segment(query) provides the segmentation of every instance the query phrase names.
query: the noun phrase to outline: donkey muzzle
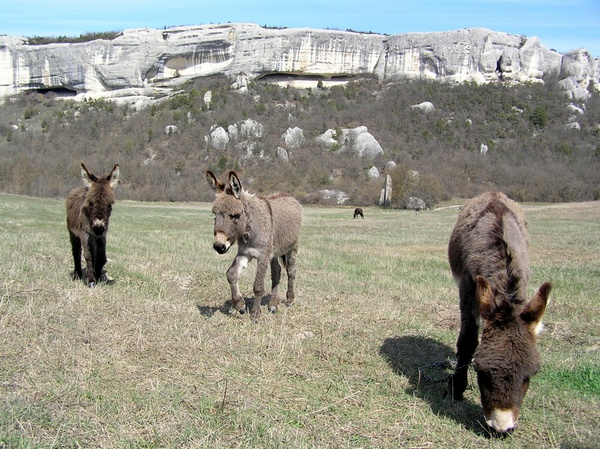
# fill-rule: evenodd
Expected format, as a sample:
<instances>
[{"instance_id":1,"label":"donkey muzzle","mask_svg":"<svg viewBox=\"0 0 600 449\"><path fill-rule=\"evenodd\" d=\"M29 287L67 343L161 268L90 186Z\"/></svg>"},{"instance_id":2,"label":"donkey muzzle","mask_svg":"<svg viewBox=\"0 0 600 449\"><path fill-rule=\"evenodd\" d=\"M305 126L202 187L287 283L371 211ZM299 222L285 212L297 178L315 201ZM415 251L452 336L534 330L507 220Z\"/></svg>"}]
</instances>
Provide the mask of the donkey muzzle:
<instances>
[{"instance_id":1,"label":"donkey muzzle","mask_svg":"<svg viewBox=\"0 0 600 449\"><path fill-rule=\"evenodd\" d=\"M516 427L516 423L515 412L509 409L510 410L492 410L491 414L486 414L486 423L490 429L496 432L497 436L505 436L513 432Z\"/></svg>"},{"instance_id":2,"label":"donkey muzzle","mask_svg":"<svg viewBox=\"0 0 600 449\"><path fill-rule=\"evenodd\" d=\"M227 242L225 243L220 242L216 242L213 244L213 248L220 254L225 254L228 250L230 246Z\"/></svg>"},{"instance_id":3,"label":"donkey muzzle","mask_svg":"<svg viewBox=\"0 0 600 449\"><path fill-rule=\"evenodd\" d=\"M100 236L104 233L105 229L105 227L101 225L94 225L92 228L93 231L96 236Z\"/></svg>"},{"instance_id":4,"label":"donkey muzzle","mask_svg":"<svg viewBox=\"0 0 600 449\"><path fill-rule=\"evenodd\" d=\"M100 236L104 234L106 230L106 225L104 220L96 219L94 219L92 223L92 229L93 233L97 236Z\"/></svg>"},{"instance_id":5,"label":"donkey muzzle","mask_svg":"<svg viewBox=\"0 0 600 449\"><path fill-rule=\"evenodd\" d=\"M220 254L224 254L228 251L231 246L231 244L228 240L227 236L224 232L218 231L215 234L215 241L213 245L214 250Z\"/></svg>"}]
</instances>

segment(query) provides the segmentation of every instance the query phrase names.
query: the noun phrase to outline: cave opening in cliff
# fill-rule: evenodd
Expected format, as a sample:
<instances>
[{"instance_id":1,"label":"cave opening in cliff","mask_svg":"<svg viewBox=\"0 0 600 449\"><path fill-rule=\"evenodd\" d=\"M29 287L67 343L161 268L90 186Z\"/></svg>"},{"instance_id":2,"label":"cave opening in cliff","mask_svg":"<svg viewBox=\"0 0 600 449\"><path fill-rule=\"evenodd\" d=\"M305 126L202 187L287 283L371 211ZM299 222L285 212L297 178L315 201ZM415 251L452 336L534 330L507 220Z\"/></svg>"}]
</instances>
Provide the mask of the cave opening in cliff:
<instances>
[{"instance_id":1,"label":"cave opening in cliff","mask_svg":"<svg viewBox=\"0 0 600 449\"><path fill-rule=\"evenodd\" d=\"M64 87L41 87L37 88L32 88L27 92L41 94L47 96L53 96L63 98L68 98L73 97L77 95L77 91Z\"/></svg>"},{"instance_id":2,"label":"cave opening in cliff","mask_svg":"<svg viewBox=\"0 0 600 449\"><path fill-rule=\"evenodd\" d=\"M317 75L279 72L277 73L268 73L263 75L258 78L258 81L271 84L286 85L297 87L316 87L320 83L325 87L330 87L334 85L345 84L355 79L353 76L341 74L339 75Z\"/></svg>"}]
</instances>

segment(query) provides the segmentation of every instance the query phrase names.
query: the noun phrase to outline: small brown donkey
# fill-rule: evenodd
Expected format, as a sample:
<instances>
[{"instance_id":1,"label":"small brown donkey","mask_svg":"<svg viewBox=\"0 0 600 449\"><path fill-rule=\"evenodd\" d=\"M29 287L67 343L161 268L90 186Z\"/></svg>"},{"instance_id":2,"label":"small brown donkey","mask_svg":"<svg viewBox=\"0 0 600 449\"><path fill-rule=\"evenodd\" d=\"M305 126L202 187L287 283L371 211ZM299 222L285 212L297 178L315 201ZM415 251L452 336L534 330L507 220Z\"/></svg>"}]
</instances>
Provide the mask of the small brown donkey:
<instances>
[{"instance_id":1,"label":"small brown donkey","mask_svg":"<svg viewBox=\"0 0 600 449\"><path fill-rule=\"evenodd\" d=\"M112 207L115 201L114 190L119 181L119 165L115 164L110 174L98 177L88 171L85 165L81 162L81 176L85 186L76 188L70 191L66 201L67 217L67 223L74 261L74 270L73 277L77 279L83 279L81 260L82 248L87 267L86 270L89 287L94 287L97 282L108 278L102 271L106 261L106 239Z\"/></svg>"},{"instance_id":2,"label":"small brown donkey","mask_svg":"<svg viewBox=\"0 0 600 449\"><path fill-rule=\"evenodd\" d=\"M210 170L206 174L209 185L215 190L216 194L212 209L215 216L214 227L215 242L212 247L220 254L225 254L237 240L238 251L233 263L227 271L227 277L231 291L233 307L241 313L245 312L245 301L239 290L238 281L242 273L252 259L257 259L257 269L253 287L254 299L251 315L256 318L261 314L261 301L264 291L264 281L267 270L270 264L272 285L268 311L275 312L279 303L278 292L281 274L278 258L281 257L287 272L288 280L287 303L291 304L295 298L294 287L299 236L302 217L302 208L298 201L289 195L279 194L267 197L258 196L243 189L241 182L235 171L230 171L227 184L218 180Z\"/></svg>"},{"instance_id":3,"label":"small brown donkey","mask_svg":"<svg viewBox=\"0 0 600 449\"><path fill-rule=\"evenodd\" d=\"M481 401L488 426L503 435L514 429L530 379L540 368L540 357L536 347L536 338L551 289L549 281L543 284L532 299L528 302L526 291L529 280L528 236L524 214L518 205L501 193L485 193L469 201L459 214L458 219L450 238L448 252L451 269L459 288L461 319L461 328L457 343L457 367L449 383L449 391L455 399L462 399L467 383L468 365L473 361L481 396ZM481 324L483 328L480 343L478 337Z\"/></svg>"}]
</instances>

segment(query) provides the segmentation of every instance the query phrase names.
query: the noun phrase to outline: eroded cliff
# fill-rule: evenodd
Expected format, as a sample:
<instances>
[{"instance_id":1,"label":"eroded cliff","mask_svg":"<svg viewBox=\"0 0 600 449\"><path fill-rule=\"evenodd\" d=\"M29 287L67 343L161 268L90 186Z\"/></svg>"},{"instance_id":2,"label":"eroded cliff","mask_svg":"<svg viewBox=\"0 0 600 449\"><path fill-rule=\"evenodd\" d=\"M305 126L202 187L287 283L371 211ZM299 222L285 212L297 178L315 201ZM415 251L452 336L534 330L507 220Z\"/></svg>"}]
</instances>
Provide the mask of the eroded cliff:
<instances>
[{"instance_id":1,"label":"eroded cliff","mask_svg":"<svg viewBox=\"0 0 600 449\"><path fill-rule=\"evenodd\" d=\"M446 32L414 33L388 36L328 30L304 29L268 29L255 24L238 23L171 28L163 30L149 29L126 30L114 40L97 40L85 43L67 44L28 45L24 38L0 37L0 98L31 89L69 91L81 97L155 97L164 95L191 78L216 74L235 76L243 75L251 79L272 75L290 75L328 80L333 77L374 76L383 81L414 77L426 77L438 80L487 82L500 79L521 82L542 80L545 75L557 76L572 98L584 101L600 84L599 62L582 49L562 54L544 47L539 39L481 29L466 29Z\"/></svg>"}]
</instances>

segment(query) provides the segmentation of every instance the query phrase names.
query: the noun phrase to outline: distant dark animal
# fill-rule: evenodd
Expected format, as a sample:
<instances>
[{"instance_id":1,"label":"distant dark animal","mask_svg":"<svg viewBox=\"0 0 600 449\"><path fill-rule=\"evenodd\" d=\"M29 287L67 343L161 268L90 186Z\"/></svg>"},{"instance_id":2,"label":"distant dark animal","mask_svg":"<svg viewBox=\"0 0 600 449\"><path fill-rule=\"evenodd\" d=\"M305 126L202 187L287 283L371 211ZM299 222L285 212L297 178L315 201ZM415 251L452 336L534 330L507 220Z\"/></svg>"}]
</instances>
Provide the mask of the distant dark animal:
<instances>
[{"instance_id":1,"label":"distant dark animal","mask_svg":"<svg viewBox=\"0 0 600 449\"><path fill-rule=\"evenodd\" d=\"M225 254L237 240L238 252L227 273L234 308L242 314L245 310L245 302L238 286L238 280L250 261L257 258L257 268L253 287L254 299L251 314L256 318L261 314L261 302L264 291L264 278L270 264L272 284L268 311L275 312L279 303L278 292L281 275L281 269L278 259L281 258L288 275L287 304L291 304L295 298L294 286L299 237L302 218L302 209L300 203L289 195L279 194L266 197L257 196L243 189L241 181L235 171L230 171L227 184L219 180L209 170L206 174L209 185L215 190L216 194L212 209L215 216L214 229L215 242L212 247L220 254Z\"/></svg>"},{"instance_id":2,"label":"distant dark animal","mask_svg":"<svg viewBox=\"0 0 600 449\"><path fill-rule=\"evenodd\" d=\"M71 190L66 200L67 218L67 225L70 237L74 262L73 278L82 279L83 275L81 260L82 248L86 264L86 272L89 287L94 287L97 282L108 279L106 273L103 273L103 268L106 262L106 240L112 208L115 201L114 190L118 183L119 177L119 165L115 164L110 174L98 177L88 171L85 165L81 162L81 176L85 186Z\"/></svg>"},{"instance_id":3,"label":"distant dark animal","mask_svg":"<svg viewBox=\"0 0 600 449\"><path fill-rule=\"evenodd\" d=\"M459 288L461 319L461 328L457 343L457 367L449 383L449 391L455 399L461 399L467 385L468 365L473 361L481 396L481 401L488 426L495 431L504 434L514 429L525 393L528 389L530 378L536 374L540 366L540 357L536 347L536 337L541 327L541 321L552 286L549 282L543 283L531 301L527 301L526 290L529 280L528 236L524 214L518 205L501 193L485 193L473 199L462 209L450 238L448 251L451 270ZM481 324L483 327L480 344L477 337Z\"/></svg>"},{"instance_id":4,"label":"distant dark animal","mask_svg":"<svg viewBox=\"0 0 600 449\"><path fill-rule=\"evenodd\" d=\"M359 207L358 207L354 209L354 214L353 218L357 218L359 216L364 219L363 209Z\"/></svg>"}]
</instances>

